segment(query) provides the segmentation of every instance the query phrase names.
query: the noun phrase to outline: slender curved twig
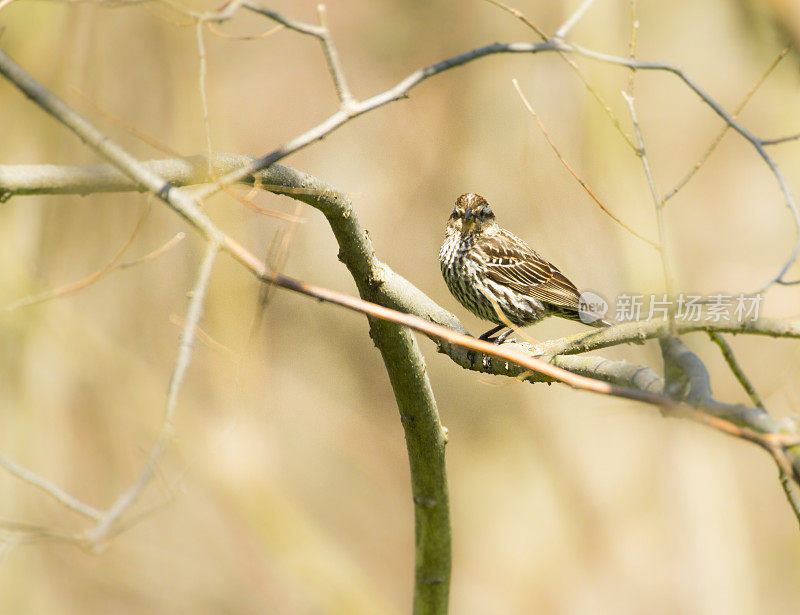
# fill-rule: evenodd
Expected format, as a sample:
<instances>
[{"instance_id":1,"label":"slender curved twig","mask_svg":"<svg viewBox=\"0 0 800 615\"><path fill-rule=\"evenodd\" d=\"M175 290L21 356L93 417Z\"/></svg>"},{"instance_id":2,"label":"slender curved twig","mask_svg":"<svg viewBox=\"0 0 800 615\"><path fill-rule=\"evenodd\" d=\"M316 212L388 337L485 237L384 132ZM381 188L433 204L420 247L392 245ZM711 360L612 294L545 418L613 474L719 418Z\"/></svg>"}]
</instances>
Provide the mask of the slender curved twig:
<instances>
[{"instance_id":1,"label":"slender curved twig","mask_svg":"<svg viewBox=\"0 0 800 615\"><path fill-rule=\"evenodd\" d=\"M512 78L512 82L524 105L534 118L543 135L558 159L573 177L602 210L605 213L620 226L642 241L654 248L659 250L659 245L638 232L623 221L606 207L606 205L596 196L594 192L571 166L560 152L545 128L544 125L530 102L522 91L517 80Z\"/></svg>"},{"instance_id":2,"label":"slender curved twig","mask_svg":"<svg viewBox=\"0 0 800 615\"><path fill-rule=\"evenodd\" d=\"M709 331L708 334L710 338L720 349L726 362L734 375L740 383L754 405L762 410L766 410L764 403L752 383L739 364L729 344L720 333L713 331Z\"/></svg>"},{"instance_id":3,"label":"slender curved twig","mask_svg":"<svg viewBox=\"0 0 800 615\"><path fill-rule=\"evenodd\" d=\"M148 456L147 462L136 481L114 501L94 527L86 535L87 542L95 548L102 548L104 542L117 523L136 501L155 475L156 468L174 435L174 425L178 395L190 362L192 347L202 312L206 293L214 262L219 250L219 244L212 240L208 240L205 255L198 271L197 281L192 289L185 323L182 332L178 355L168 389L166 407L163 423L159 435Z\"/></svg>"}]
</instances>

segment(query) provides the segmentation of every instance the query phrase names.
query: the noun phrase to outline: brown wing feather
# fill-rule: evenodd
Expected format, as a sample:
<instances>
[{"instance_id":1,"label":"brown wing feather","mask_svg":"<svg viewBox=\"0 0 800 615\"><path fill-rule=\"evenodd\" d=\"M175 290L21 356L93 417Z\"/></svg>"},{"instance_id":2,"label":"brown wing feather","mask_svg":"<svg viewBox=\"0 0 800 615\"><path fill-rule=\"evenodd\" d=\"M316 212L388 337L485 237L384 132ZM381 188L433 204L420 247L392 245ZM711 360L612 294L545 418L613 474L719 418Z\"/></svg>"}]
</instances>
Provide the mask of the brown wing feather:
<instances>
[{"instance_id":1,"label":"brown wing feather","mask_svg":"<svg viewBox=\"0 0 800 615\"><path fill-rule=\"evenodd\" d=\"M544 259L522 240L507 232L502 231L486 238L477 247L483 260L487 277L496 283L507 286L522 294L527 295L557 307L577 311L579 306L579 292L572 282L555 267Z\"/></svg>"}]
</instances>

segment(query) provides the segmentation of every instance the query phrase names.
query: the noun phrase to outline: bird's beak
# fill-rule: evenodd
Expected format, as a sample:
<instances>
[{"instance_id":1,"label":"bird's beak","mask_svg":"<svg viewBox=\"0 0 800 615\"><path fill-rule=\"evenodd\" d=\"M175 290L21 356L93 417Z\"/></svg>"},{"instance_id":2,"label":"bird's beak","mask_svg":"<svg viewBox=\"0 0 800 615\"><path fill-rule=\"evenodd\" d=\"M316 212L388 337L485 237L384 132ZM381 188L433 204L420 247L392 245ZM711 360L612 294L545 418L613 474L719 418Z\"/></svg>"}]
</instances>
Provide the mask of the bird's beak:
<instances>
[{"instance_id":1,"label":"bird's beak","mask_svg":"<svg viewBox=\"0 0 800 615\"><path fill-rule=\"evenodd\" d=\"M468 208L464 211L464 216L462 226L463 232L469 233L473 232L477 224L477 220L472 209Z\"/></svg>"}]
</instances>

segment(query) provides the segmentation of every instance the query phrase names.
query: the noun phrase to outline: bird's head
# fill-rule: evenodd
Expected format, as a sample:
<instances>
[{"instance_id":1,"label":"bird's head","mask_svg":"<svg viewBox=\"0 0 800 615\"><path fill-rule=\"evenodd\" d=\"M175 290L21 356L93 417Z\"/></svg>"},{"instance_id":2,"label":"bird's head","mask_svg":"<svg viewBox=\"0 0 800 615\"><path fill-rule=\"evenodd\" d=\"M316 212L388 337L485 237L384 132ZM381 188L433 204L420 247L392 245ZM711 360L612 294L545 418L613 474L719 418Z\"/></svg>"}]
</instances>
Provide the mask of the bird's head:
<instances>
[{"instance_id":1,"label":"bird's head","mask_svg":"<svg viewBox=\"0 0 800 615\"><path fill-rule=\"evenodd\" d=\"M496 224L494 215L487 201L480 195L473 193L467 193L458 197L453 210L448 221L448 229L466 234L480 233Z\"/></svg>"}]
</instances>

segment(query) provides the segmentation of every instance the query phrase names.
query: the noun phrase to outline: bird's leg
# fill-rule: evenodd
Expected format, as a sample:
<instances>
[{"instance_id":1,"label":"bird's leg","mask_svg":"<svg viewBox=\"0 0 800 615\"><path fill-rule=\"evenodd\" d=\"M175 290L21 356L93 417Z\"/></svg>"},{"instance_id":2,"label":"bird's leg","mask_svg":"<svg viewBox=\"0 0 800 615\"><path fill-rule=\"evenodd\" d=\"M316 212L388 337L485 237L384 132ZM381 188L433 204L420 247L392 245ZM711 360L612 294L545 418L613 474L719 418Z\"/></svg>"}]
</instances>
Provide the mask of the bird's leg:
<instances>
[{"instance_id":1,"label":"bird's leg","mask_svg":"<svg viewBox=\"0 0 800 615\"><path fill-rule=\"evenodd\" d=\"M487 331L481 335L478 339L485 341L495 341L490 339L492 336L504 328L505 328L505 324L500 324ZM509 332L510 334L510 329Z\"/></svg>"}]
</instances>

